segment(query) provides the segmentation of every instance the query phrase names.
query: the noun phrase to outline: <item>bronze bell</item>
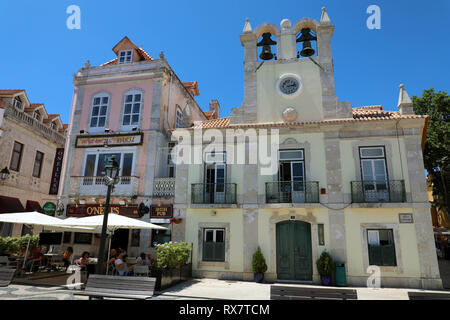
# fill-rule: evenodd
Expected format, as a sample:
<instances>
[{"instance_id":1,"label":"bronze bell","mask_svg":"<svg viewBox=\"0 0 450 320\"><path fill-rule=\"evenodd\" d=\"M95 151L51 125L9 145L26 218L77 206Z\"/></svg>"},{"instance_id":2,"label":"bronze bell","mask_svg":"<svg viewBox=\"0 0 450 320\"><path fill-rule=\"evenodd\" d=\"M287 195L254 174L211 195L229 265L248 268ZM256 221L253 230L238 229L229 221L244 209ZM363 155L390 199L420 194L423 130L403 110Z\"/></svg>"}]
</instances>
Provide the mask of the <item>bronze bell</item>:
<instances>
[{"instance_id":1,"label":"bronze bell","mask_svg":"<svg viewBox=\"0 0 450 320\"><path fill-rule=\"evenodd\" d=\"M270 46L273 45L277 44L276 42L271 39L271 33L265 33L262 35L262 39L258 44L257 42L257 46L263 46L262 52L261 53L259 57L263 60L269 60L273 59L274 56L271 50Z\"/></svg>"},{"instance_id":2,"label":"bronze bell","mask_svg":"<svg viewBox=\"0 0 450 320\"><path fill-rule=\"evenodd\" d=\"M303 48L301 52L300 51L300 55L304 57L308 57L314 55L315 51L312 47L311 45L311 41L313 40L317 40L317 37L312 35L311 33L311 29L309 28L303 28L301 31L301 36L295 41L298 42L303 42Z\"/></svg>"},{"instance_id":3,"label":"bronze bell","mask_svg":"<svg viewBox=\"0 0 450 320\"><path fill-rule=\"evenodd\" d=\"M315 51L311 46L311 42L309 41L304 41L303 44L303 48L300 53L300 55L304 57L308 57L314 55Z\"/></svg>"}]
</instances>

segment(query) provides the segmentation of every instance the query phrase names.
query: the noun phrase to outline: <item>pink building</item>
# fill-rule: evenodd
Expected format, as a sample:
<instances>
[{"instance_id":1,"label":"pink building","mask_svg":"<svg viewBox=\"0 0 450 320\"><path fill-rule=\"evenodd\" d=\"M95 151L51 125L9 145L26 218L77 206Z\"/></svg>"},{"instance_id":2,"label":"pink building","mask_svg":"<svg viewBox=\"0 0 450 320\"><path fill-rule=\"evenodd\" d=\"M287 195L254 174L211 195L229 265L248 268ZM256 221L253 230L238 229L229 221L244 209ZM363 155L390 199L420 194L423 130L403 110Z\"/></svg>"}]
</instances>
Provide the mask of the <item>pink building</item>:
<instances>
[{"instance_id":1,"label":"pink building","mask_svg":"<svg viewBox=\"0 0 450 320\"><path fill-rule=\"evenodd\" d=\"M172 145L170 141L170 130L183 126L190 126L195 121L208 119L193 98L199 94L197 82L181 82L161 53L158 60L151 56L143 49L136 46L128 37L124 37L113 49L116 58L97 67L90 66L89 60L74 76L74 93L66 147L67 155L63 170L64 183L59 196L65 207L65 215L77 217L103 213L107 188L104 183L104 166L109 157L114 155L120 166L120 180L112 194L111 203L111 212L117 213L164 225L170 229L166 232L131 230L118 230L112 240L112 247L128 248L128 253L152 252L151 248L157 243L172 240L170 219L173 214L173 206L175 167L170 161L169 152ZM74 245L75 255L84 250L95 254L100 238L87 234L78 234L72 235L68 233L64 237L63 246Z\"/></svg>"}]
</instances>

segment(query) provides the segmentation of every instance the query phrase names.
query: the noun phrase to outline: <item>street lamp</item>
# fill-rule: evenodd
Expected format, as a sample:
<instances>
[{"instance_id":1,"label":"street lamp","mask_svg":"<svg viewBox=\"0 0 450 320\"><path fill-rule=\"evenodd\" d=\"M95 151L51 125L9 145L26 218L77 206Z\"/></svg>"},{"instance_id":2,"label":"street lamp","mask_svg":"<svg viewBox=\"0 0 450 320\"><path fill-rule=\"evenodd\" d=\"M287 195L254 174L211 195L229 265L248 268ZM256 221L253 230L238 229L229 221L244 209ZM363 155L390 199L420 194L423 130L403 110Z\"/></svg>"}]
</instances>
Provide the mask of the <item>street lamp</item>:
<instances>
[{"instance_id":1,"label":"street lamp","mask_svg":"<svg viewBox=\"0 0 450 320\"><path fill-rule=\"evenodd\" d=\"M103 269L103 265L105 254L105 249L106 235L107 227L108 215L110 208L110 199L111 193L114 189L114 185L118 183L119 164L116 160L114 155L109 158L109 159L105 167L105 183L107 186L107 191L105 207L102 229L99 252L98 255L97 274L102 274Z\"/></svg>"},{"instance_id":2,"label":"street lamp","mask_svg":"<svg viewBox=\"0 0 450 320\"><path fill-rule=\"evenodd\" d=\"M7 179L10 173L7 167L6 167L0 171L0 179L4 181L5 180Z\"/></svg>"}]
</instances>

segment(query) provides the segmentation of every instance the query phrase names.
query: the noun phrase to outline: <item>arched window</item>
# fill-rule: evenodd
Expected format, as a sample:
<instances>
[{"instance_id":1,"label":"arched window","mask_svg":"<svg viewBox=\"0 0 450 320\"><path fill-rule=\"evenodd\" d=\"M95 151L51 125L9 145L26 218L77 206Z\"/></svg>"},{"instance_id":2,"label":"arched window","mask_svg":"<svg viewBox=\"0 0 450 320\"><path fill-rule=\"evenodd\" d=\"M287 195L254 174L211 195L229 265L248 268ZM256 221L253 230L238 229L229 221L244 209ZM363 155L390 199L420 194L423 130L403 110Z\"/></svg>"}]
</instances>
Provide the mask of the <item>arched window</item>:
<instances>
[{"instance_id":1,"label":"arched window","mask_svg":"<svg viewBox=\"0 0 450 320\"><path fill-rule=\"evenodd\" d=\"M133 90L135 91L130 91L125 94L124 101L123 113L122 126L126 127L127 126L139 126L142 107L143 96L142 92L138 90Z\"/></svg>"},{"instance_id":2,"label":"arched window","mask_svg":"<svg viewBox=\"0 0 450 320\"><path fill-rule=\"evenodd\" d=\"M90 123L90 127L93 128L103 128L106 126L106 122L108 113L108 109L110 101L109 95L105 94L99 94L95 96L94 97L92 103Z\"/></svg>"}]
</instances>

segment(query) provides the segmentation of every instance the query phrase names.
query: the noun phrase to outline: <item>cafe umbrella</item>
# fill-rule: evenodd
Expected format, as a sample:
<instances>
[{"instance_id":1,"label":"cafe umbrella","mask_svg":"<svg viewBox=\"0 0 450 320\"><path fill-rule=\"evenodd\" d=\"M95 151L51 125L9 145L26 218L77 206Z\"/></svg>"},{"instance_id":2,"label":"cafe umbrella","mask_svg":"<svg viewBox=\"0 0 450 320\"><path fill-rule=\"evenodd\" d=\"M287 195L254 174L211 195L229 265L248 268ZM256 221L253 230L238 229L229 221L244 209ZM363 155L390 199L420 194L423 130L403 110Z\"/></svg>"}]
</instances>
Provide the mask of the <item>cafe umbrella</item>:
<instances>
[{"instance_id":1,"label":"cafe umbrella","mask_svg":"<svg viewBox=\"0 0 450 320\"><path fill-rule=\"evenodd\" d=\"M167 230L167 228L158 225L132 218L127 217L122 215L110 213L108 216L107 227L108 233L113 234L115 230L120 229L150 229ZM58 225L63 227L65 223L73 227L86 227L93 228L97 230L101 229L103 224L103 215L95 215L87 217L79 218L70 218L63 220L59 220ZM109 240L108 259L109 261L111 242L111 236Z\"/></svg>"},{"instance_id":2,"label":"cafe umbrella","mask_svg":"<svg viewBox=\"0 0 450 320\"><path fill-rule=\"evenodd\" d=\"M0 222L23 224L31 227L36 226L42 226L52 230L59 231L88 232L95 233L99 231L95 227L83 226L74 226L59 224L64 220L55 217L40 213L36 211L31 212L27 212L7 213L0 215ZM26 247L25 258L28 254L31 237L30 238ZM25 265L26 259L24 259L22 271L23 272Z\"/></svg>"}]
</instances>

